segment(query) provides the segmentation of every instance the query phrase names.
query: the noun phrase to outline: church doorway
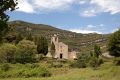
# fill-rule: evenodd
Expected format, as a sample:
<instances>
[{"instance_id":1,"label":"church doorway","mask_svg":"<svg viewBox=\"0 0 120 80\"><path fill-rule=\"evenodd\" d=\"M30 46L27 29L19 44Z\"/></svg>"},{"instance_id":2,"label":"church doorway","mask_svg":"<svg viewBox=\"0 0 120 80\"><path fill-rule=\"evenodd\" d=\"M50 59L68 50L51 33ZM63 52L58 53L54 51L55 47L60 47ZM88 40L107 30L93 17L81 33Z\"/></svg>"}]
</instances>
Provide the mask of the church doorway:
<instances>
[{"instance_id":1,"label":"church doorway","mask_svg":"<svg viewBox=\"0 0 120 80\"><path fill-rule=\"evenodd\" d=\"M63 54L60 54L60 59L64 58L63 57Z\"/></svg>"}]
</instances>

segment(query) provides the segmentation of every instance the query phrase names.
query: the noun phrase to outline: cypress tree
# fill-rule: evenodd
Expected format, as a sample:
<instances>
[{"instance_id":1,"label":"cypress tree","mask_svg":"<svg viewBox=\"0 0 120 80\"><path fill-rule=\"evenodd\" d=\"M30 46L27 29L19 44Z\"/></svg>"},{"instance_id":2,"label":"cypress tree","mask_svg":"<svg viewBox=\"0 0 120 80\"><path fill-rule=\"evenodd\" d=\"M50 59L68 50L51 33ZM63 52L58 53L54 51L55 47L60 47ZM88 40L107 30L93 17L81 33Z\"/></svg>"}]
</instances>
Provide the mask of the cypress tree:
<instances>
[{"instance_id":1,"label":"cypress tree","mask_svg":"<svg viewBox=\"0 0 120 80\"><path fill-rule=\"evenodd\" d=\"M48 43L46 38L42 36L42 37L39 38L37 45L37 50L38 54L41 54L46 55L48 52Z\"/></svg>"}]
</instances>

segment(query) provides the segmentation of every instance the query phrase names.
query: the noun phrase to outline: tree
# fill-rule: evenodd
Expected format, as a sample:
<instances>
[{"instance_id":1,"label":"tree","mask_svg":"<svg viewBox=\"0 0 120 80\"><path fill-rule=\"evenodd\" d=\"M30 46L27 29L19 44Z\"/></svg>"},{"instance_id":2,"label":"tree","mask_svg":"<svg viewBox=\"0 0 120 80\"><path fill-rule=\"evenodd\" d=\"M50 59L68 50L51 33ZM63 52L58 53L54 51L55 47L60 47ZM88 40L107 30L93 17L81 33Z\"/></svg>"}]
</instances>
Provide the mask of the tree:
<instances>
[{"instance_id":1,"label":"tree","mask_svg":"<svg viewBox=\"0 0 120 80\"><path fill-rule=\"evenodd\" d=\"M55 46L53 42L52 43L50 49L50 50L52 57L53 59L55 55Z\"/></svg>"},{"instance_id":2,"label":"tree","mask_svg":"<svg viewBox=\"0 0 120 80\"><path fill-rule=\"evenodd\" d=\"M3 44L0 48L0 62L4 62L2 63L7 62L13 62L14 60L14 55L17 49L17 47L15 45L7 43Z\"/></svg>"},{"instance_id":3,"label":"tree","mask_svg":"<svg viewBox=\"0 0 120 80\"><path fill-rule=\"evenodd\" d=\"M17 0L1 0L0 3L0 41L2 41L2 39L3 35L7 32L5 31L8 31L8 27L7 22L9 20L9 16L7 14L6 16L6 11L10 11L8 10L12 11L16 9L15 8L17 4Z\"/></svg>"},{"instance_id":4,"label":"tree","mask_svg":"<svg viewBox=\"0 0 120 80\"><path fill-rule=\"evenodd\" d=\"M37 44L37 50L38 54L41 54L46 55L48 52L48 43L46 38L41 36L38 41Z\"/></svg>"},{"instance_id":5,"label":"tree","mask_svg":"<svg viewBox=\"0 0 120 80\"><path fill-rule=\"evenodd\" d=\"M27 40L24 40L20 41L17 45L18 48L15 54L15 61L21 63L29 63L34 61L34 57L36 52L37 54L36 47L36 46L34 42Z\"/></svg>"},{"instance_id":6,"label":"tree","mask_svg":"<svg viewBox=\"0 0 120 80\"><path fill-rule=\"evenodd\" d=\"M115 32L111 35L109 40L108 49L110 53L110 55L117 57L120 57L120 28L119 30Z\"/></svg>"},{"instance_id":7,"label":"tree","mask_svg":"<svg viewBox=\"0 0 120 80\"><path fill-rule=\"evenodd\" d=\"M94 49L95 57L99 58L100 54L101 56L101 51L100 46L96 45L94 45Z\"/></svg>"}]
</instances>

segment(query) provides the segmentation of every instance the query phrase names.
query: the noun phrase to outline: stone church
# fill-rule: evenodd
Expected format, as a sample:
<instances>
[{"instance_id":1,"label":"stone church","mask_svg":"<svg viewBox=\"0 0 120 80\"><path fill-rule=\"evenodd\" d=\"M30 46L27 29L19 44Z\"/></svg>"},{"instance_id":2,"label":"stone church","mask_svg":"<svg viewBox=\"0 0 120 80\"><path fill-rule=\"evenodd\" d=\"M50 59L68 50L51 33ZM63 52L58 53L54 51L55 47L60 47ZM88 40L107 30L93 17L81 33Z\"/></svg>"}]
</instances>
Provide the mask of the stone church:
<instances>
[{"instance_id":1,"label":"stone church","mask_svg":"<svg viewBox=\"0 0 120 80\"><path fill-rule=\"evenodd\" d=\"M54 58L63 59L75 59L76 57L76 51L69 52L68 49L69 48L68 45L64 44L66 43L60 42L59 43L59 39L57 35L53 35L55 36L51 37L51 44L53 42L55 46L55 54ZM49 51L47 55L47 57L52 57L50 52L50 48L47 50Z\"/></svg>"}]
</instances>

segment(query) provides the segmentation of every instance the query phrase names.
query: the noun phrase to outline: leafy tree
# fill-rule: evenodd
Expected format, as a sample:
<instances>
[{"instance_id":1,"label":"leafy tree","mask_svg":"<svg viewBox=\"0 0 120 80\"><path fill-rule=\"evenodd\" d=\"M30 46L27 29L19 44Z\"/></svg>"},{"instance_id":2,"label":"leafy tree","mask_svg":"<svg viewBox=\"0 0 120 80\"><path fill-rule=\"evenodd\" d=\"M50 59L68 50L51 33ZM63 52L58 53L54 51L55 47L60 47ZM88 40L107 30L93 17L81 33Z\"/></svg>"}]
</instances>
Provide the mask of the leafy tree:
<instances>
[{"instance_id":1,"label":"leafy tree","mask_svg":"<svg viewBox=\"0 0 120 80\"><path fill-rule=\"evenodd\" d=\"M100 54L101 56L101 51L100 46L96 45L94 45L94 49L95 57L99 58Z\"/></svg>"},{"instance_id":2,"label":"leafy tree","mask_svg":"<svg viewBox=\"0 0 120 80\"><path fill-rule=\"evenodd\" d=\"M3 35L7 32L5 31L8 31L8 27L7 22L9 20L9 16L7 14L6 16L6 11L10 11L8 10L12 11L16 9L15 8L17 4L17 0L0 0L0 41L2 41L2 39Z\"/></svg>"},{"instance_id":3,"label":"leafy tree","mask_svg":"<svg viewBox=\"0 0 120 80\"><path fill-rule=\"evenodd\" d=\"M108 49L110 53L110 55L117 57L120 57L120 28L119 30L113 33L110 38L108 46Z\"/></svg>"},{"instance_id":4,"label":"leafy tree","mask_svg":"<svg viewBox=\"0 0 120 80\"><path fill-rule=\"evenodd\" d=\"M52 43L50 49L51 54L54 59L55 53L55 46L53 42Z\"/></svg>"},{"instance_id":5,"label":"leafy tree","mask_svg":"<svg viewBox=\"0 0 120 80\"><path fill-rule=\"evenodd\" d=\"M15 45L7 43L3 44L0 48L0 62L13 62L14 58L14 55L17 49L17 47Z\"/></svg>"},{"instance_id":6,"label":"leafy tree","mask_svg":"<svg viewBox=\"0 0 120 80\"><path fill-rule=\"evenodd\" d=\"M37 43L37 50L38 54L41 54L46 55L48 52L48 43L46 38L44 37L40 37Z\"/></svg>"},{"instance_id":7,"label":"leafy tree","mask_svg":"<svg viewBox=\"0 0 120 80\"><path fill-rule=\"evenodd\" d=\"M17 44L17 46L18 48L15 55L15 61L21 63L27 63L35 61L34 60L35 53L37 52L36 49L36 44L35 46L34 42L27 40L23 40L21 41Z\"/></svg>"}]
</instances>

